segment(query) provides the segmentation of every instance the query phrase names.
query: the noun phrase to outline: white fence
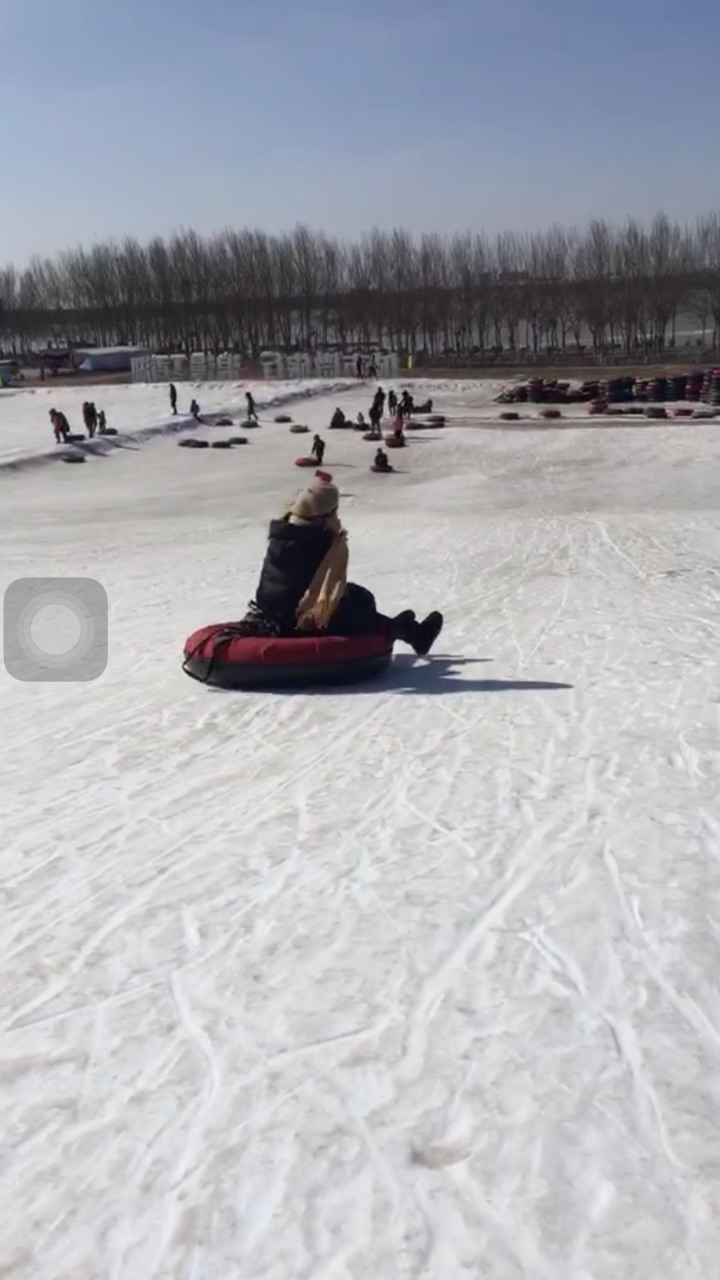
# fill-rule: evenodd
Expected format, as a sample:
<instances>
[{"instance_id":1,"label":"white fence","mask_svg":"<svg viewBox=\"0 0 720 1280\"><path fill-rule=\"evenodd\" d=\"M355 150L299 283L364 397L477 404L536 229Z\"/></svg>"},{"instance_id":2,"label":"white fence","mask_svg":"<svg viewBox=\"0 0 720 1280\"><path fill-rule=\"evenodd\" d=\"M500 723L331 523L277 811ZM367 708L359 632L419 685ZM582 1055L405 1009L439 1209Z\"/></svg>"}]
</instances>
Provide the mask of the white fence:
<instances>
[{"instance_id":1,"label":"white fence","mask_svg":"<svg viewBox=\"0 0 720 1280\"><path fill-rule=\"evenodd\" d=\"M315 377L333 379L357 376L358 359L362 361L364 377L375 376L379 379L391 379L399 376L399 358L396 353L380 354L369 357L360 353L321 352L312 355L304 353L288 355L275 352L263 352L260 357L263 378L271 380L303 380ZM183 354L161 355L149 354L134 356L131 361L131 381L145 383L190 381L195 382L242 381L244 362L240 354L224 353L217 356L198 351L189 356Z\"/></svg>"},{"instance_id":2,"label":"white fence","mask_svg":"<svg viewBox=\"0 0 720 1280\"><path fill-rule=\"evenodd\" d=\"M398 353L379 353L369 356L360 352L348 353L333 351L321 351L311 355L303 353L289 355L268 351L261 353L260 358L264 378L272 380L290 380L317 377L333 379L357 376L358 359L362 362L363 377L375 376L379 379L391 379L399 376L400 366Z\"/></svg>"},{"instance_id":3,"label":"white fence","mask_svg":"<svg viewBox=\"0 0 720 1280\"><path fill-rule=\"evenodd\" d=\"M239 381L242 377L243 361L241 355L225 353L217 356L206 353L192 353L189 358L184 354L139 356L131 360L131 376L133 382L167 382L192 381L197 382L220 381Z\"/></svg>"}]
</instances>

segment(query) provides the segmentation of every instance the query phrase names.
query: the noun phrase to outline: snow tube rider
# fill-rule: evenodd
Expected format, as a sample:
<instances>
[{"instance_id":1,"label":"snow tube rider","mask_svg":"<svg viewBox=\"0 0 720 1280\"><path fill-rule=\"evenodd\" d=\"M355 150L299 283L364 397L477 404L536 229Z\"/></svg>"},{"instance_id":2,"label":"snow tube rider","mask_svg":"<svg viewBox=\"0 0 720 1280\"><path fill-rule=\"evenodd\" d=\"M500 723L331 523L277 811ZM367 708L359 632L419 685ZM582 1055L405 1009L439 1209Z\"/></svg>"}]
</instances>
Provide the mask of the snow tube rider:
<instances>
[{"instance_id":1,"label":"snow tube rider","mask_svg":"<svg viewBox=\"0 0 720 1280\"><path fill-rule=\"evenodd\" d=\"M338 516L339 491L329 478L316 478L308 487L300 492L282 517L271 522L267 549L255 597L237 630L248 636L297 636L317 634L348 636L367 634L384 635L392 641L402 641L422 656L428 654L442 630L443 615L434 610L420 623L413 610L406 610L391 618L378 612L374 596L369 590L346 580L348 560L347 536Z\"/></svg>"},{"instance_id":2,"label":"snow tube rider","mask_svg":"<svg viewBox=\"0 0 720 1280\"><path fill-rule=\"evenodd\" d=\"M373 466L376 471L383 471L388 472L392 471L387 454L384 449L380 448L375 453Z\"/></svg>"},{"instance_id":3,"label":"snow tube rider","mask_svg":"<svg viewBox=\"0 0 720 1280\"><path fill-rule=\"evenodd\" d=\"M403 447L406 442L404 431L404 424L402 415L399 412L393 422L393 438L397 447Z\"/></svg>"}]
</instances>

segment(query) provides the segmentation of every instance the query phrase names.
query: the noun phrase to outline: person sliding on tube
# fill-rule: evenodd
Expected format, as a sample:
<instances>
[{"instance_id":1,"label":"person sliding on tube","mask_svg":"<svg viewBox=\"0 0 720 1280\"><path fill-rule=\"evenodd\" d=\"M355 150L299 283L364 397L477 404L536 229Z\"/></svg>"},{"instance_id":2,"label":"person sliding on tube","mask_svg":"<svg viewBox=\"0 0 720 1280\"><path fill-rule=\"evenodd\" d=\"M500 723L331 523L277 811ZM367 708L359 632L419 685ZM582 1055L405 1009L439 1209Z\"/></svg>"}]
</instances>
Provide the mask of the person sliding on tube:
<instances>
[{"instance_id":1,"label":"person sliding on tube","mask_svg":"<svg viewBox=\"0 0 720 1280\"><path fill-rule=\"evenodd\" d=\"M268 544L255 597L240 625L244 635L276 636L381 634L409 645L419 656L428 654L442 630L443 615L433 611L420 623L412 610L406 610L392 617L379 613L372 592L347 580L348 555L347 536L338 516L340 494L326 472L298 494L282 516L270 523Z\"/></svg>"},{"instance_id":2,"label":"person sliding on tube","mask_svg":"<svg viewBox=\"0 0 720 1280\"><path fill-rule=\"evenodd\" d=\"M326 446L319 434L315 434L313 440L311 453L320 467L322 465Z\"/></svg>"},{"instance_id":3,"label":"person sliding on tube","mask_svg":"<svg viewBox=\"0 0 720 1280\"><path fill-rule=\"evenodd\" d=\"M374 460L374 466L377 471L390 471L391 469L387 453L380 447L376 452Z\"/></svg>"}]
</instances>

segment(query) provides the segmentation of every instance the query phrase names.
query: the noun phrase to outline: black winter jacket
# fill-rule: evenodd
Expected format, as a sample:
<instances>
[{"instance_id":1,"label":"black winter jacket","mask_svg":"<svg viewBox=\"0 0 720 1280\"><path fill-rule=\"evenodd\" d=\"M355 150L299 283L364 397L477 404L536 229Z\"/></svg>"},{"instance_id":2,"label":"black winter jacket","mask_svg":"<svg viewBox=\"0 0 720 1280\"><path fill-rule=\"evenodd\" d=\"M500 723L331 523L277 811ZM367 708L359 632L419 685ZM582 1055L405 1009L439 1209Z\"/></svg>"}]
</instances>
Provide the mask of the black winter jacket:
<instances>
[{"instance_id":1,"label":"black winter jacket","mask_svg":"<svg viewBox=\"0 0 720 1280\"><path fill-rule=\"evenodd\" d=\"M271 633L290 635L296 630L297 609L331 543L332 535L320 525L294 525L282 519L270 522L268 545L260 576L251 617L247 619L253 632L263 631L262 618L270 624ZM349 582L328 630L330 634L354 634L383 628L386 621L377 614L374 596L367 589Z\"/></svg>"},{"instance_id":2,"label":"black winter jacket","mask_svg":"<svg viewBox=\"0 0 720 1280\"><path fill-rule=\"evenodd\" d=\"M290 524L286 519L271 521L267 549L255 598L256 604L264 616L278 626L281 632L288 633L295 629L297 608L314 575L330 546L331 534L323 526Z\"/></svg>"}]
</instances>

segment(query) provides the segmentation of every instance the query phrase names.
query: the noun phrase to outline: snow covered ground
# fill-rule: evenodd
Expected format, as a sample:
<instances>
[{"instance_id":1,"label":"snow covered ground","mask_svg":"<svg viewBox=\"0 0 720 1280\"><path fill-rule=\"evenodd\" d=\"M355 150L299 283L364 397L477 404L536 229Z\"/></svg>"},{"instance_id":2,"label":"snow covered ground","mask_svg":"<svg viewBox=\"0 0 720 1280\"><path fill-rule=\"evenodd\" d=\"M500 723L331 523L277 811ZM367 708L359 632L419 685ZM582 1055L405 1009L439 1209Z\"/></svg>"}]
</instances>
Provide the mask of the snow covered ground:
<instances>
[{"instance_id":1,"label":"snow covered ground","mask_svg":"<svg viewBox=\"0 0 720 1280\"><path fill-rule=\"evenodd\" d=\"M256 583L268 520L304 478L292 465L299 442L268 415L245 449L193 452L162 436L71 465L0 472L2 577L88 575L103 583L110 601L110 657L105 675L90 684L28 684L0 676L2 854L0 1104L0 1276L39 1280L715 1280L720 1256L720 701L720 423L598 425L520 430L493 428L488 384L446 385L430 393L459 426L413 438L393 478L368 473L370 445L344 433L327 433L327 465L342 486L353 578L373 588L384 610L443 608L447 625L431 661L400 652L387 679L353 691L259 696L208 691L180 673L181 642L200 623L239 616ZM108 391L109 421L136 428L163 415L157 390ZM294 405L298 420L324 426L336 394ZM342 397L345 410L367 409L364 393Z\"/></svg>"},{"instance_id":2,"label":"snow covered ground","mask_svg":"<svg viewBox=\"0 0 720 1280\"><path fill-rule=\"evenodd\" d=\"M61 383L45 385L29 391L9 390L0 392L0 467L44 456L52 458L58 454L48 413L52 407L64 411L73 430L82 433L82 402L93 398L98 409L106 409L107 425L121 432L148 438L181 430L193 425L189 410L190 401L196 397L202 411L210 413L226 410L244 416L246 390L252 390L259 407L281 406L334 388L339 391L355 386L354 381L346 379L327 384L313 379L304 381L189 383L178 383L178 416L171 416L167 384L128 384L64 388ZM94 449L104 444L96 437Z\"/></svg>"}]
</instances>

